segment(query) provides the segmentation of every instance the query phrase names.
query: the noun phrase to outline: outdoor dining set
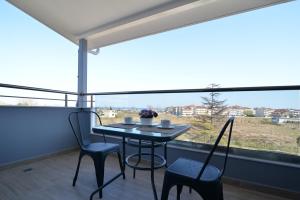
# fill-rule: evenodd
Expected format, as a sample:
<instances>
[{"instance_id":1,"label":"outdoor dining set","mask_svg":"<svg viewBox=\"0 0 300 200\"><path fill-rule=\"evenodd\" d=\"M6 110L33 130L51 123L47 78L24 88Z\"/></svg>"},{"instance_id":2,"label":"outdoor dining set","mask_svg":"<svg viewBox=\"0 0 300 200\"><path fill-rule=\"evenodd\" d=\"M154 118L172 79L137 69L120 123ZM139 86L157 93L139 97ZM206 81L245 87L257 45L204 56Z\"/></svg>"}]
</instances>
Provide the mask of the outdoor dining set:
<instances>
[{"instance_id":1,"label":"outdoor dining set","mask_svg":"<svg viewBox=\"0 0 300 200\"><path fill-rule=\"evenodd\" d=\"M93 199L94 195L98 193L100 198L102 198L102 192L104 188L115 180L120 177L126 180L125 171L126 166L133 169L133 179L136 175L136 170L150 171L151 182L154 199L158 200L154 177L155 170L161 168L166 168L161 196L161 200L167 200L170 191L173 186L177 186L177 199L179 199L183 186L190 187L190 192L194 189L204 200L219 200L223 199L223 191L221 177L223 176L227 162L232 129L234 121L233 117L229 118L221 130L207 157L203 162L184 158L178 158L174 163L168 164L168 143L187 131L192 127L190 125L180 124L171 124L169 120L162 120L161 124L155 124L151 122L134 123L130 117L125 118L123 123L118 123L103 125L99 114L93 111L82 110L82 111L70 113L68 120L75 136L80 147L79 157L75 175L73 181L73 186L75 186L79 171L81 159L85 155L90 156L94 162L96 177L98 188L90 194L90 199ZM105 158L111 154L116 154L119 162L120 172L108 181L104 183L105 167ZM210 162L214 152L228 129L228 135L226 145L224 164L221 169L211 164ZM90 129L82 122L87 118L96 120L98 124L92 128L92 133L103 137L103 142L92 142L89 136L89 132L82 131ZM105 136L112 136L121 138L121 145L107 142L108 138ZM129 146L137 150L133 154L127 155L126 147L130 147ZM157 150L159 147L163 149L163 155L160 155Z\"/></svg>"}]
</instances>

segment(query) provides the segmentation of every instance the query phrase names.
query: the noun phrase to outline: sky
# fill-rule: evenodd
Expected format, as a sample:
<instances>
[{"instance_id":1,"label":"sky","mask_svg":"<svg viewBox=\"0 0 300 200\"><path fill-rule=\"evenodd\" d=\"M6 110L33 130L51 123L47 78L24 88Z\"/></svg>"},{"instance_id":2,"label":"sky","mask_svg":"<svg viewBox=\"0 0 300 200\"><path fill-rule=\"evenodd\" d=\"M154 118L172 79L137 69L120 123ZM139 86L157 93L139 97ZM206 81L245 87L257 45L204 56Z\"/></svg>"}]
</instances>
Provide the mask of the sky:
<instances>
[{"instance_id":1,"label":"sky","mask_svg":"<svg viewBox=\"0 0 300 200\"><path fill-rule=\"evenodd\" d=\"M222 87L285 85L300 85L299 73L300 69L299 55L300 49L300 1L291 2L249 12L158 34L102 48L99 55L88 55L88 92L164 89L203 88L212 83L218 83ZM16 8L4 1L0 1L0 40L1 44L0 53L0 83L4 83L71 91L77 91L77 46ZM262 105L269 104L274 107L284 107L299 106L300 97L299 92L281 93L273 92L270 104L268 93L262 94L257 100L253 99L253 93L239 95L223 96L229 99L230 104ZM199 102L187 95L170 98L177 104ZM144 97L138 97L136 101L144 105L148 103ZM1 89L0 93L10 94L15 92ZM148 101L154 102L158 97L149 98ZM162 100L157 104L162 106L166 101Z\"/></svg>"}]
</instances>

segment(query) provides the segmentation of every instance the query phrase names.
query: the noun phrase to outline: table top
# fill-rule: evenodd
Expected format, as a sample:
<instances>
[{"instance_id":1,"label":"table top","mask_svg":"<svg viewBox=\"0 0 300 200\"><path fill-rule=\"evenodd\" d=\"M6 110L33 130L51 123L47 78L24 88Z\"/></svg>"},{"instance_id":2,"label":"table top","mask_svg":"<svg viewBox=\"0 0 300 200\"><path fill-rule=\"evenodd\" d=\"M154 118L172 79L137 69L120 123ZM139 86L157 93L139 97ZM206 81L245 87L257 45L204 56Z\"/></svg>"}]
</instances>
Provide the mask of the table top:
<instances>
[{"instance_id":1,"label":"table top","mask_svg":"<svg viewBox=\"0 0 300 200\"><path fill-rule=\"evenodd\" d=\"M129 137L133 139L150 140L150 141L161 142L166 142L170 141L174 139L185 132L191 127L190 125L174 124L173 124L171 128L165 129L161 128L158 126L146 126L137 124L131 125L127 125L120 123L118 124L113 124L102 126L97 126L92 129L94 133L109 135L124 137Z\"/></svg>"}]
</instances>

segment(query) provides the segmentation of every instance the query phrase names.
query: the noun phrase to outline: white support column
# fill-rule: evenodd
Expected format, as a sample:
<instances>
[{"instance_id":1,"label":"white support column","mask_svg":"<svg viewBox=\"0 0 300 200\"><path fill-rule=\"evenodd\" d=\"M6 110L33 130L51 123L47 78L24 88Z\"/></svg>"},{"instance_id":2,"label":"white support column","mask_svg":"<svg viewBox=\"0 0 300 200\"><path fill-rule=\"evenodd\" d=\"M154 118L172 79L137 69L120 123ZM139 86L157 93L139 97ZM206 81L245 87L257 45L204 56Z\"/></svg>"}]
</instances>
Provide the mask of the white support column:
<instances>
[{"instance_id":1,"label":"white support column","mask_svg":"<svg viewBox=\"0 0 300 200\"><path fill-rule=\"evenodd\" d=\"M78 58L78 93L80 94L88 92L87 91L87 41L84 39L80 39L79 43ZM87 96L80 96L79 94L78 98L77 103L77 107L83 108L87 107Z\"/></svg>"}]
</instances>

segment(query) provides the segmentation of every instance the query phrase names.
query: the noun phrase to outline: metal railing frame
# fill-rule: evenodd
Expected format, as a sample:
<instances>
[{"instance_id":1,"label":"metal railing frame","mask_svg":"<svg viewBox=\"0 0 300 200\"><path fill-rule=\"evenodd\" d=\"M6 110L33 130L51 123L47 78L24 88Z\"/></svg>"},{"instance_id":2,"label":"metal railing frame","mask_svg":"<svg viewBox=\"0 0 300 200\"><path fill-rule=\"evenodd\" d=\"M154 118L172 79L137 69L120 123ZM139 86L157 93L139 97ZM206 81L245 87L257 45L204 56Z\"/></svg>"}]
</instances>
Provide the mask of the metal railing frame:
<instances>
[{"instance_id":1,"label":"metal railing frame","mask_svg":"<svg viewBox=\"0 0 300 200\"><path fill-rule=\"evenodd\" d=\"M86 95L116 95L137 94L145 94L166 93L185 93L206 92L230 92L251 91L268 91L289 90L300 90L300 85L291 85L289 86L267 86L247 87L236 87L216 88L211 88L191 89L184 89L164 90L156 90L136 91L129 91L109 92L88 93L84 94Z\"/></svg>"},{"instance_id":2,"label":"metal railing frame","mask_svg":"<svg viewBox=\"0 0 300 200\"><path fill-rule=\"evenodd\" d=\"M77 101L77 100L68 99L68 95L83 96L90 96L90 100L85 101L91 103L90 106L92 109L94 100L94 95L121 95L144 94L157 94L166 93L164 94L171 93L184 93L207 92L236 92L259 91L279 91L296 90L300 90L300 85L278 86L268 86L246 87L237 87L215 88L211 88L189 89L184 89L162 90L155 90L133 91L128 91L106 92L101 92L81 93L66 91L49 89L33 87L0 83L0 88L5 88L16 89L36 91L43 92L61 94L65 94L65 99L51 98L34 97L22 96L4 95L0 95L0 97L18 98L27 99L49 100L58 101L65 101L65 107L68 107L68 102Z\"/></svg>"},{"instance_id":3,"label":"metal railing frame","mask_svg":"<svg viewBox=\"0 0 300 200\"><path fill-rule=\"evenodd\" d=\"M27 90L39 92L43 92L59 94L64 94L65 96L65 97L60 99L58 98L48 98L38 97L24 96L6 95L0 95L0 97L12 98L27 99L45 100L56 101L64 101L65 103L65 107L68 107L68 102L75 102L78 100L70 99L69 100L68 95L82 96L86 94L79 94L76 92L64 91L60 90L56 90L43 88L31 87L18 85L6 84L0 83L0 88L18 89L23 90ZM87 100L86 102L90 102L91 103L90 106L92 109L93 105L93 98L91 95L91 100Z\"/></svg>"}]
</instances>

